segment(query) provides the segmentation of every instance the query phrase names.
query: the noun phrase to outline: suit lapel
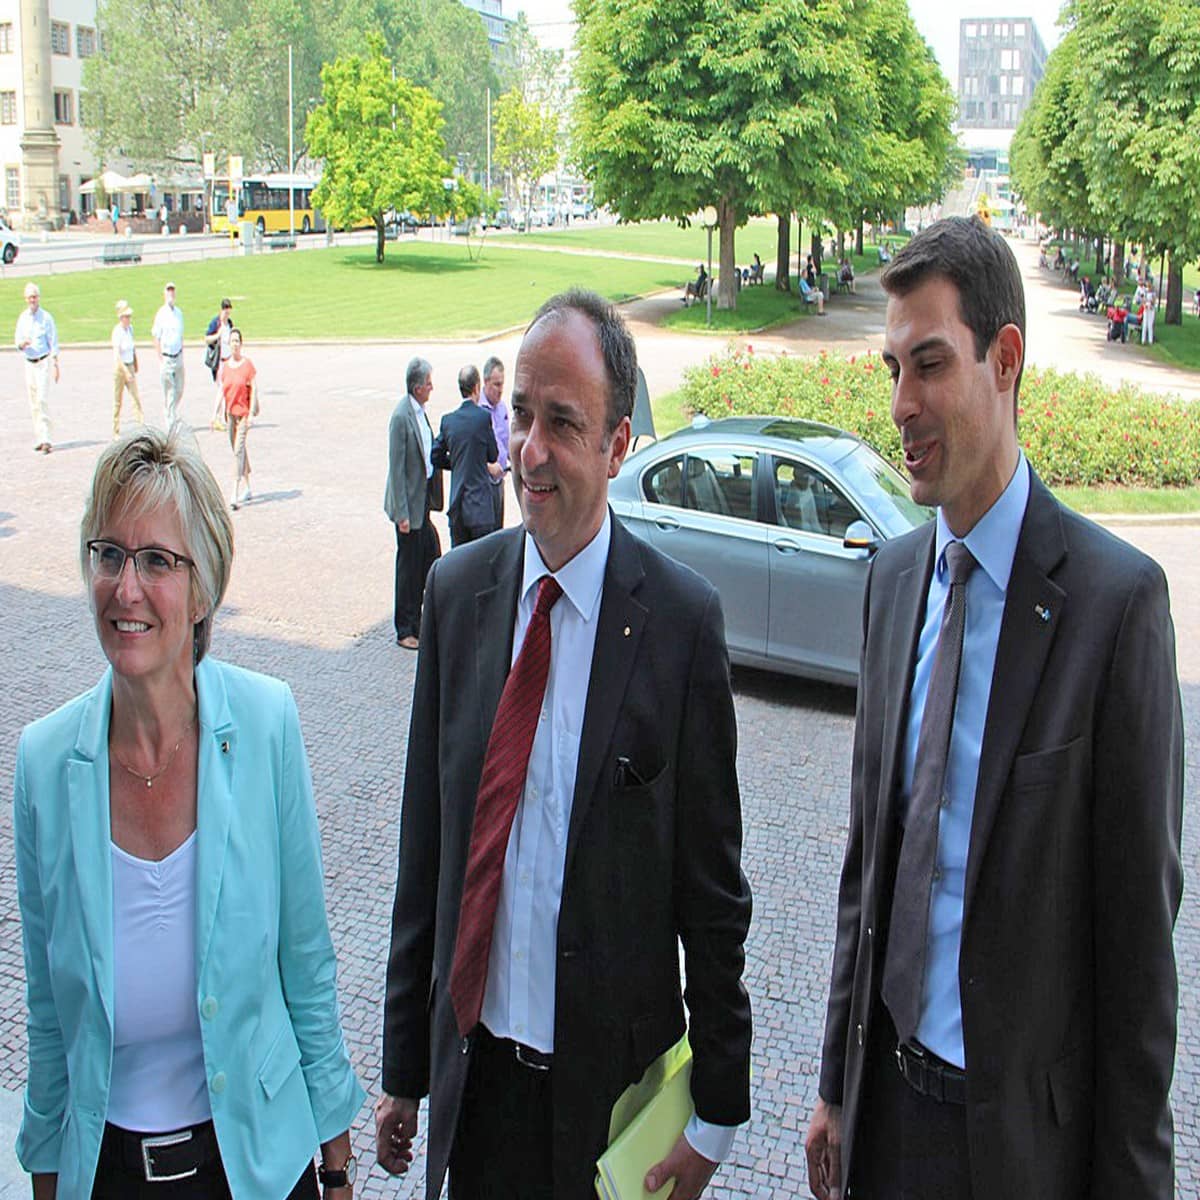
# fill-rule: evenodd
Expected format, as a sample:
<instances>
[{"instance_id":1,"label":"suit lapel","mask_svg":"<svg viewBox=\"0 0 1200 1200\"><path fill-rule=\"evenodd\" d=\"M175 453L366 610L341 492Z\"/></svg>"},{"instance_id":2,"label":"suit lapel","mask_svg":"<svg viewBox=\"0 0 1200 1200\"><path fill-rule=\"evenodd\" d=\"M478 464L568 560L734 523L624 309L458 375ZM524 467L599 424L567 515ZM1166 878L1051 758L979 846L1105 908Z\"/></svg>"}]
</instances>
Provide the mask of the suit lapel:
<instances>
[{"instance_id":1,"label":"suit lapel","mask_svg":"<svg viewBox=\"0 0 1200 1200\"><path fill-rule=\"evenodd\" d=\"M213 928L225 861L233 806L233 777L238 751L237 729L230 711L223 677L217 665L206 659L197 665L195 675L199 713L197 780L198 811L197 818L196 924L198 969L204 965Z\"/></svg>"},{"instance_id":2,"label":"suit lapel","mask_svg":"<svg viewBox=\"0 0 1200 1200\"><path fill-rule=\"evenodd\" d=\"M113 900L108 738L111 709L112 672L110 668L94 690L81 719L78 739L66 767L72 850L79 889L83 923L103 1007L111 1029L113 1020L114 986Z\"/></svg>"},{"instance_id":3,"label":"suit lapel","mask_svg":"<svg viewBox=\"0 0 1200 1200\"><path fill-rule=\"evenodd\" d=\"M987 845L1013 761L1031 707L1039 689L1045 664L1062 618L1066 594L1049 576L1067 552L1057 503L1031 471L1031 490L1006 594L981 750L965 882L964 925Z\"/></svg>"},{"instance_id":4,"label":"suit lapel","mask_svg":"<svg viewBox=\"0 0 1200 1200\"><path fill-rule=\"evenodd\" d=\"M898 575L891 603L891 619L886 646L903 648L903 653L888 653L887 661L886 697L882 746L879 807L880 817L875 827L890 836L896 826L892 816L899 775L900 751L906 737L910 695L920 632L923 623L934 558L936 523L927 523L924 536L916 541L911 565ZM859 685L868 687L871 681L865 680ZM882 596L876 603L887 602Z\"/></svg>"},{"instance_id":5,"label":"suit lapel","mask_svg":"<svg viewBox=\"0 0 1200 1200\"><path fill-rule=\"evenodd\" d=\"M583 822L598 787L617 719L635 663L648 609L634 597L644 573L633 537L612 517L611 541L598 618L582 731L566 850L564 877L568 876Z\"/></svg>"},{"instance_id":6,"label":"suit lapel","mask_svg":"<svg viewBox=\"0 0 1200 1200\"><path fill-rule=\"evenodd\" d=\"M522 573L524 530L519 527L497 538L499 546L491 562L492 572L491 583L475 595L475 633L478 710L480 725L480 746L486 748L504 684L510 671L516 608ZM480 763L485 754L481 750Z\"/></svg>"}]
</instances>

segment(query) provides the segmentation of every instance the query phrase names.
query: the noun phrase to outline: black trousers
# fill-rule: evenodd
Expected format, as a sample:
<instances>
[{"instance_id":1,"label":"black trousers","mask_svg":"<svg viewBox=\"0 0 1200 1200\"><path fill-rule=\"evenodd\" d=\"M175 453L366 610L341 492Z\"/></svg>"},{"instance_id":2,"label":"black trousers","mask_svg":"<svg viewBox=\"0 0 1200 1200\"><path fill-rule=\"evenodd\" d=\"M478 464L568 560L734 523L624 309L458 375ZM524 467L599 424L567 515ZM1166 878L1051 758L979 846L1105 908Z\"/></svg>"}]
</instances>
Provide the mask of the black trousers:
<instances>
[{"instance_id":1,"label":"black trousers","mask_svg":"<svg viewBox=\"0 0 1200 1200\"><path fill-rule=\"evenodd\" d=\"M499 527L491 523L481 526L470 526L465 524L458 518L453 518L449 521L451 542L452 547L456 547L484 537L493 532Z\"/></svg>"},{"instance_id":2,"label":"black trousers","mask_svg":"<svg viewBox=\"0 0 1200 1200\"><path fill-rule=\"evenodd\" d=\"M117 1128L107 1124L90 1200L233 1200L220 1157L216 1156L193 1176L182 1180L149 1182L127 1152L128 1140L120 1138ZM310 1162L290 1192L278 1200L319 1200L319 1189L315 1165ZM260 1200L272 1200L264 1196Z\"/></svg>"},{"instance_id":3,"label":"black trousers","mask_svg":"<svg viewBox=\"0 0 1200 1200\"><path fill-rule=\"evenodd\" d=\"M421 527L404 535L395 525L396 541L394 600L394 626L396 638L419 637L424 585L428 571L441 552L437 535L427 513Z\"/></svg>"},{"instance_id":4,"label":"black trousers","mask_svg":"<svg viewBox=\"0 0 1200 1200\"><path fill-rule=\"evenodd\" d=\"M865 1072L865 1092L855 1137L849 1189L850 1200L972 1200L965 1105L941 1102L918 1093L902 1078L895 1058L896 1034L883 1004L874 1025Z\"/></svg>"},{"instance_id":5,"label":"black trousers","mask_svg":"<svg viewBox=\"0 0 1200 1200\"><path fill-rule=\"evenodd\" d=\"M495 529L502 529L504 525L505 494L507 475L507 471L498 484L493 484L493 492L495 504Z\"/></svg>"},{"instance_id":6,"label":"black trousers","mask_svg":"<svg viewBox=\"0 0 1200 1200\"><path fill-rule=\"evenodd\" d=\"M517 1062L511 1043L496 1040L481 1026L476 1035L458 1124L449 1164L449 1200L567 1200L554 1197L552 1181L552 1137L551 1070L536 1071Z\"/></svg>"}]
</instances>

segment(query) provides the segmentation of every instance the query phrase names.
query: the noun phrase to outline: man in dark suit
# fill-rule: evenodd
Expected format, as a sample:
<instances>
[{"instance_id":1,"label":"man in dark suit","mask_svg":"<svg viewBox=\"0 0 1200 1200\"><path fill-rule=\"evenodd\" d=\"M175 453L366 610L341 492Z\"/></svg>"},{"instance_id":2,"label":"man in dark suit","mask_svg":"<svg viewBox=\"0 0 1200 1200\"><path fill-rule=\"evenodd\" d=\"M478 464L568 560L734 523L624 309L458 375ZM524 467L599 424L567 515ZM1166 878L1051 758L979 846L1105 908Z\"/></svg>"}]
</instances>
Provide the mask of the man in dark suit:
<instances>
[{"instance_id":1,"label":"man in dark suit","mask_svg":"<svg viewBox=\"0 0 1200 1200\"><path fill-rule=\"evenodd\" d=\"M949 218L917 235L882 274L889 299L883 356L893 378L892 403L915 501L937 507L937 520L878 550L866 588L850 811L819 1092L807 1142L810 1187L816 1197L1006 1200L1029 1196L1082 1200L1173 1198L1173 1130L1168 1098L1175 1053L1177 986L1171 933L1181 897L1182 720L1166 581L1160 568L1138 550L1058 504L1032 471L1019 448L1016 417L1024 350L1024 297L1018 266L1006 242L976 219Z\"/></svg>"},{"instance_id":2,"label":"man in dark suit","mask_svg":"<svg viewBox=\"0 0 1200 1200\"><path fill-rule=\"evenodd\" d=\"M685 1031L678 946L683 944L695 1114L666 1159L649 1170L652 1191L676 1176L676 1200L699 1196L749 1112L750 1007L741 979L751 900L740 865L741 828L733 711L719 598L706 581L632 537L610 516L606 489L628 450L636 376L634 343L613 308L592 293L572 292L548 301L526 333L515 367L511 464L525 525L464 547L435 566L428 584L409 740L384 1022L382 1094L376 1108L378 1160L393 1174L408 1168L420 1097L431 1094L426 1197L437 1198L448 1167L454 1200L584 1200L592 1195L596 1159L606 1146L613 1102Z\"/></svg>"},{"instance_id":3,"label":"man in dark suit","mask_svg":"<svg viewBox=\"0 0 1200 1200\"><path fill-rule=\"evenodd\" d=\"M485 536L497 528L493 479L503 474L498 464L498 451L490 414L479 406L481 383L478 369L471 364L460 369L458 384L462 401L459 408L444 416L433 449L432 458L435 469L451 469L450 497L447 511L452 546L458 546Z\"/></svg>"},{"instance_id":4,"label":"man in dark suit","mask_svg":"<svg viewBox=\"0 0 1200 1200\"><path fill-rule=\"evenodd\" d=\"M406 394L397 404L388 423L389 464L383 509L395 527L396 545L394 596L394 625L397 644L406 649L418 648L423 590L428 569L441 552L436 533L428 517L437 487L431 460L433 434L424 410L433 389L431 364L421 358L411 359L406 372Z\"/></svg>"}]
</instances>

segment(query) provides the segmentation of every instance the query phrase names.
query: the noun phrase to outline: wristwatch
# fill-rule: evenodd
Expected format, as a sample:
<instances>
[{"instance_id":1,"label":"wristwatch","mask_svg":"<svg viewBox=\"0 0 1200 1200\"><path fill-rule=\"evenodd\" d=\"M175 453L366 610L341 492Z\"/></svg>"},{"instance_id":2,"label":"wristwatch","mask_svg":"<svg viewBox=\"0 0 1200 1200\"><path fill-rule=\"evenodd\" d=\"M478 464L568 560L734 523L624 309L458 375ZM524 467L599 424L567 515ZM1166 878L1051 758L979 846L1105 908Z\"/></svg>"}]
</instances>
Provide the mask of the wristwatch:
<instances>
[{"instance_id":1,"label":"wristwatch","mask_svg":"<svg viewBox=\"0 0 1200 1200\"><path fill-rule=\"evenodd\" d=\"M322 1188L335 1189L351 1186L355 1182L357 1164L355 1156L351 1153L343 1167L336 1169L326 1167L322 1162L317 1171L319 1181Z\"/></svg>"}]
</instances>

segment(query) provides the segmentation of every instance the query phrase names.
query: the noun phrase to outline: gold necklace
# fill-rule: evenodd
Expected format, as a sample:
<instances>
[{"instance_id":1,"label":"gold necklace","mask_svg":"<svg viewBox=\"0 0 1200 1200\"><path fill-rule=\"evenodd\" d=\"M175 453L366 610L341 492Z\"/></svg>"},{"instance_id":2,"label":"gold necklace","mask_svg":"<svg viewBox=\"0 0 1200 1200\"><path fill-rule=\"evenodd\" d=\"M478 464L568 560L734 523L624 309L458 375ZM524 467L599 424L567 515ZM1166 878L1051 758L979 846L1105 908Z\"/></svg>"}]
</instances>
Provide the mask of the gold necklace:
<instances>
[{"instance_id":1,"label":"gold necklace","mask_svg":"<svg viewBox=\"0 0 1200 1200\"><path fill-rule=\"evenodd\" d=\"M185 727L180 738L171 751L162 767L157 771L149 775L136 770L123 760L114 747L110 746L110 752L119 764L129 773L145 783L147 790L151 788L154 782L168 770L182 744L196 721L196 714L193 712L193 716Z\"/></svg>"}]
</instances>

